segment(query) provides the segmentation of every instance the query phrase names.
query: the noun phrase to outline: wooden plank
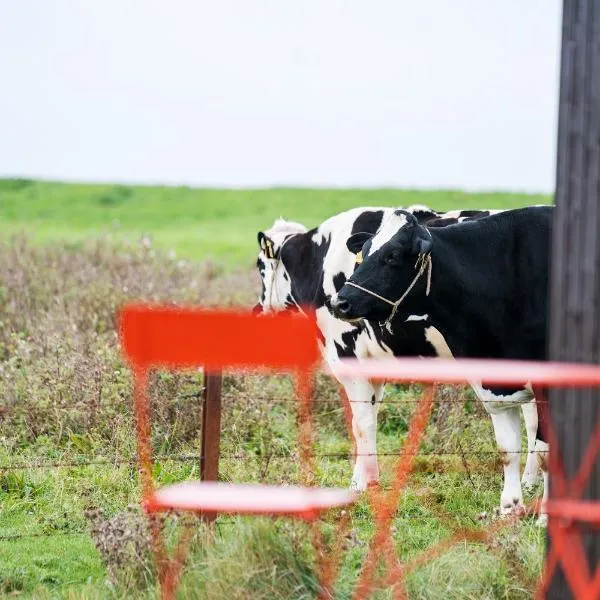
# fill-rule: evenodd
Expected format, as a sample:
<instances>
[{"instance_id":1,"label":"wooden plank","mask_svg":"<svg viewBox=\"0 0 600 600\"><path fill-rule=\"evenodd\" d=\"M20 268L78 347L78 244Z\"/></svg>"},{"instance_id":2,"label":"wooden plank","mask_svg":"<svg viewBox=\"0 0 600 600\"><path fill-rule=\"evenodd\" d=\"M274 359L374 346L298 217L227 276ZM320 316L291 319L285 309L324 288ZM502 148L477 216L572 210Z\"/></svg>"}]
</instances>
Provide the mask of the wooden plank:
<instances>
[{"instance_id":1,"label":"wooden plank","mask_svg":"<svg viewBox=\"0 0 600 600\"><path fill-rule=\"evenodd\" d=\"M205 373L204 378L202 418L202 428L200 473L202 481L218 481L219 469L221 427L221 406L222 384L222 374L219 372ZM211 523L216 517L216 513L204 513L202 519Z\"/></svg>"},{"instance_id":2,"label":"wooden plank","mask_svg":"<svg viewBox=\"0 0 600 600\"><path fill-rule=\"evenodd\" d=\"M600 363L600 206L600 4L591 0L563 0L563 18L557 161L556 210L554 223L550 291L549 360ZM576 473L600 415L600 389L583 388L579 389L551 389L549 393L551 421L558 438L558 447L567 479ZM560 564L550 583L548 598L561 599L574 597ZM586 526L584 545L592 573L600 558L600 535ZM600 499L600 469L597 461L582 497L588 499ZM551 480L550 499L561 499Z\"/></svg>"}]
</instances>

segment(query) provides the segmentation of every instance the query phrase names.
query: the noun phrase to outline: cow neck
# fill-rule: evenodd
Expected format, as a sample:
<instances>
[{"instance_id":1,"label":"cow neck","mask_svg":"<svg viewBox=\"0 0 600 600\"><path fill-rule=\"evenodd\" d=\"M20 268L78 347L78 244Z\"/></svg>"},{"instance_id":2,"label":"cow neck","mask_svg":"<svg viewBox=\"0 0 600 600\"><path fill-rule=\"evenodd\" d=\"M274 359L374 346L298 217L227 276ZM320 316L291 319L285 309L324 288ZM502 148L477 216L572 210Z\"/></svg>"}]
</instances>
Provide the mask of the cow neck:
<instances>
[{"instance_id":1,"label":"cow neck","mask_svg":"<svg viewBox=\"0 0 600 600\"><path fill-rule=\"evenodd\" d=\"M432 265L432 286L429 298L423 293L411 299L412 309L428 313L431 324L441 332L455 356L465 356L476 357L480 354L478 340L488 337L486 323L489 320L482 309L494 311L494 307L481 295L486 291L474 273L489 272L488 253L484 244L479 243L470 247L464 231L457 232L451 226L429 231L433 234Z\"/></svg>"},{"instance_id":2,"label":"cow neck","mask_svg":"<svg viewBox=\"0 0 600 600\"><path fill-rule=\"evenodd\" d=\"M292 234L285 238L279 249L277 256L274 260L273 275L273 281L276 282L278 269L282 271L285 278L290 280L290 293L289 295L293 303L300 312L304 312L300 304L296 299L291 288L291 277L282 259L283 251L284 247L295 237L300 234ZM273 296L275 295L278 301L280 300L276 285L272 285L271 288L269 305L273 306Z\"/></svg>"}]
</instances>

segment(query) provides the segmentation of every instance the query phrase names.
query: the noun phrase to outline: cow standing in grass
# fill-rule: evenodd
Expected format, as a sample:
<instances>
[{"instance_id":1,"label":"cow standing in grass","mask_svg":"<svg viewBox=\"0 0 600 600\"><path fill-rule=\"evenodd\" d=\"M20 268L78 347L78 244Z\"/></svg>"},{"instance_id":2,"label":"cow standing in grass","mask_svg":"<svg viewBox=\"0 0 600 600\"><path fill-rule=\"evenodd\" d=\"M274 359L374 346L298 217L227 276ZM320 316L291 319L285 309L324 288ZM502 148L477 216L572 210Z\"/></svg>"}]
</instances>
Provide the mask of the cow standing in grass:
<instances>
[{"instance_id":1,"label":"cow standing in grass","mask_svg":"<svg viewBox=\"0 0 600 600\"><path fill-rule=\"evenodd\" d=\"M410 212L399 210L387 214L376 234L358 232L348 240L348 250L362 254L362 262L330 302L331 310L337 318L350 322L362 319L389 325L400 334L398 323L427 314L429 338L439 355L476 358L543 360L547 359L547 296L552 207L531 207L508 211L481 219L440 228L423 226ZM504 514L524 509L519 477L520 431L519 405L530 405L534 393L526 381L522 387L510 388L490 387L486 392L479 382L474 387L492 418L497 442L504 461L504 486L501 496L501 510ZM548 446L538 438L538 449L544 453ZM544 470L544 501L547 495L547 474Z\"/></svg>"},{"instance_id":2,"label":"cow standing in grass","mask_svg":"<svg viewBox=\"0 0 600 600\"><path fill-rule=\"evenodd\" d=\"M414 355L427 356L439 356L443 337L430 325L427 311L422 310L394 319L393 333L379 326L377 321L346 322L333 316L328 308L329 300L341 289L356 267L356 257L347 247L347 240L359 232L376 233L383 220L394 215L394 209L377 207L352 209L334 216L310 231L303 225L279 219L268 231L257 233L260 249L257 264L263 288L257 310L298 310L300 306L311 306L316 312L317 322L323 337L324 357L330 364L344 357L382 357ZM383 384L371 381L345 378L340 380L349 398L353 416L352 425L357 451L357 457L352 478L352 487L360 491L379 479L376 442L377 409L383 393ZM488 215L490 211L456 211L440 214L422 206L414 206L407 209L418 222L440 227ZM537 411L533 404L523 405L529 450L533 450L537 425ZM524 484L533 485L539 475L534 453L529 453L523 477ZM485 402L493 396L490 390L473 385L475 392Z\"/></svg>"}]
</instances>

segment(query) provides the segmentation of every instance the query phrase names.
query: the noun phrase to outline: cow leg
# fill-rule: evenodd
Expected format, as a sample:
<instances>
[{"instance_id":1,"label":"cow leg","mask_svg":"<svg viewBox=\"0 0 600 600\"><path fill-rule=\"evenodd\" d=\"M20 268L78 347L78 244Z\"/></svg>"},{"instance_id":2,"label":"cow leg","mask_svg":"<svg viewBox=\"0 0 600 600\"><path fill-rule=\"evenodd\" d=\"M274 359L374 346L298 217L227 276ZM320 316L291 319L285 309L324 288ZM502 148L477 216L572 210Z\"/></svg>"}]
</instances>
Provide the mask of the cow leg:
<instances>
[{"instance_id":1,"label":"cow leg","mask_svg":"<svg viewBox=\"0 0 600 600\"><path fill-rule=\"evenodd\" d=\"M521 441L520 418L519 407L508 407L501 410L497 408L489 410L492 421L497 444L502 457L504 468L504 483L500 505L500 515L507 515L524 511L523 500L520 478L520 459Z\"/></svg>"},{"instance_id":2,"label":"cow leg","mask_svg":"<svg viewBox=\"0 0 600 600\"><path fill-rule=\"evenodd\" d=\"M379 482L379 472L376 443L377 415L378 408L383 392L383 385L361 380L343 380L343 384L350 403L352 414L352 426L357 456L353 473L351 486L353 490L362 491L367 489L368 485Z\"/></svg>"},{"instance_id":3,"label":"cow leg","mask_svg":"<svg viewBox=\"0 0 600 600\"><path fill-rule=\"evenodd\" d=\"M528 451L526 463L521 481L523 486L528 489L533 488L537 482L539 477L539 469L538 458L535 451L536 439L538 424L538 414L535 399L534 399L521 407L525 423Z\"/></svg>"},{"instance_id":4,"label":"cow leg","mask_svg":"<svg viewBox=\"0 0 600 600\"><path fill-rule=\"evenodd\" d=\"M543 387L535 386L533 390L538 403L538 429L536 437L535 452L538 461L543 475L543 494L537 522L538 526L546 526L548 517L546 511L549 489L549 476L548 472L549 466L548 456L549 446L547 442L548 438L549 415L548 396L548 389Z\"/></svg>"},{"instance_id":5,"label":"cow leg","mask_svg":"<svg viewBox=\"0 0 600 600\"><path fill-rule=\"evenodd\" d=\"M548 497L548 443L537 438L535 446L535 450L537 457L543 476L543 493L537 525L542 526L546 526L548 517L547 516L546 508Z\"/></svg>"}]
</instances>

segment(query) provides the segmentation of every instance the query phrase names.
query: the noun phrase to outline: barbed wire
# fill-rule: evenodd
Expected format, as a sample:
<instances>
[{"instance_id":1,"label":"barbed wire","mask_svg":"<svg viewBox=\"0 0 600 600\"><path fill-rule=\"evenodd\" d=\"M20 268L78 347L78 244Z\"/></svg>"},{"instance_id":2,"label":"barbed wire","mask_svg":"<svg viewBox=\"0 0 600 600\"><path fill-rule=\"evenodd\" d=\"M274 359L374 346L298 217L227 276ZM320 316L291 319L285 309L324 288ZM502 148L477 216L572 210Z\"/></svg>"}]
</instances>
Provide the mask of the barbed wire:
<instances>
[{"instance_id":1,"label":"barbed wire","mask_svg":"<svg viewBox=\"0 0 600 600\"><path fill-rule=\"evenodd\" d=\"M92 402L77 406L65 403L41 406L30 406L22 405L0 406L0 419L6 415L13 416L24 415L30 417L32 413L55 413L59 411L65 411L72 413L80 412L83 408L96 412L105 409L124 409L132 412L133 406L129 400L124 400L120 402ZM260 396L241 391L236 395L225 394L220 398L223 403L239 403L241 399L258 401L267 404L297 404L297 399L293 397L274 398L266 396ZM165 409L174 408L183 400L191 398L202 399L202 391L188 394L183 394L168 402L162 401L161 408ZM384 398L377 404L404 405L415 405L421 402L420 398ZM450 404L463 405L471 400L477 402L477 398L438 398L435 403L442 404ZM341 401L336 398L313 398L312 404L335 404ZM362 400L354 400L348 399L349 404L373 404L372 399ZM506 404L506 400L499 400L490 399L485 404ZM546 399L536 400L532 404L546 404L550 402ZM344 407L340 406L335 408L341 409Z\"/></svg>"},{"instance_id":2,"label":"barbed wire","mask_svg":"<svg viewBox=\"0 0 600 600\"><path fill-rule=\"evenodd\" d=\"M57 537L63 536L64 537L72 537L89 534L87 528L82 530L66 531L40 532L28 533L23 533L7 535L0 535L0 542L13 541L24 539L34 538Z\"/></svg>"},{"instance_id":3,"label":"barbed wire","mask_svg":"<svg viewBox=\"0 0 600 600\"><path fill-rule=\"evenodd\" d=\"M7 409L0 407L0 423L4 420L12 418L30 418L34 419L39 415L48 415L55 416L57 420L62 420L67 421L77 419L82 419L90 421L100 421L101 417L99 413L106 409L111 409L120 408L124 414L132 415L133 411L131 406L118 405L112 406L106 406L102 405L91 408L90 412L84 412L80 409L72 406L45 407L32 409L22 408L12 409ZM380 405L417 405L420 400L384 400L378 403ZM439 402L441 404L464 404L463 401L444 400ZM333 404L335 401L325 400L316 400L314 404ZM372 404L372 401L348 401L352 404ZM165 410L174 409L179 408L173 404L160 407ZM339 412L343 412L343 406L334 406L331 411ZM503 401L491 401L486 404L502 404ZM274 405L292 401L278 401L272 405ZM60 414L56 414L60 411L65 411ZM473 418L478 418L477 414ZM105 414L105 417L111 418ZM482 414L481 417L486 416Z\"/></svg>"},{"instance_id":4,"label":"barbed wire","mask_svg":"<svg viewBox=\"0 0 600 600\"><path fill-rule=\"evenodd\" d=\"M139 460L132 458L100 459L88 460L52 461L25 463L16 463L0 465L0 471L28 469L77 468L77 467L98 466L137 465ZM200 461L203 457L199 455L157 455L154 460L165 461L185 462L196 461Z\"/></svg>"},{"instance_id":5,"label":"barbed wire","mask_svg":"<svg viewBox=\"0 0 600 600\"><path fill-rule=\"evenodd\" d=\"M425 457L455 457L462 458L466 456L503 456L499 450L478 450L476 451L441 451L421 452L414 454L403 452L356 453L350 452L332 452L314 453L314 458L341 459L350 459L356 457L394 457L415 456L420 458ZM53 461L0 464L0 471L31 469L73 468L92 466L104 466L137 465L138 461L134 458L100 458L88 460L70 460L66 461L60 460ZM274 459L299 460L299 456L287 453L266 453L262 454L244 453L246 454L221 455L220 460L270 460ZM200 461L204 459L203 455L189 454L181 455L158 455L153 458L155 462L165 461L182 462ZM509 452L513 455L546 454L545 450L522 450L517 452Z\"/></svg>"},{"instance_id":6,"label":"barbed wire","mask_svg":"<svg viewBox=\"0 0 600 600\"><path fill-rule=\"evenodd\" d=\"M103 410L116 410L131 414L133 407L131 402L125 400L117 402L92 402L74 407L66 404L33 407L21 406L0 406L0 420L17 416L32 417L36 414L47 414L66 419L72 418L101 419ZM464 472L470 478L470 472L465 457L501 457L499 450L463 450L455 451L433 450L414 454L401 451L391 451L371 453L339 452L313 452L314 458L350 460L355 457L404 457L412 455L422 459L433 458L459 458L464 468L451 471ZM116 456L99 458L24 462L0 465L0 472L20 470L128 466L138 466L138 458ZM453 513L451 519L444 519L439 516L422 514L401 514L400 510L395 516L395 521L426 522L435 522L442 526L461 521L477 524L488 519L487 514L482 518L473 514ZM89 529L82 528L65 531L29 532L0 535L0 542L11 542L25 539L86 536L90 535ZM280 459L288 461L300 461L297 453L281 452L265 452L260 454L252 453L221 454L221 461L234 460L255 460L268 461ZM257 395L240 390L237 394L224 394L220 400L224 403L239 403L240 399L261 402L271 405L298 403L294 396L275 399L269 396ZM154 462L169 461L185 463L200 462L204 457L199 454L162 454L154 457ZM198 392L178 395L168 403L162 402L159 408L168 410L180 406L184 400L193 398L202 399L204 393L201 388ZM388 398L382 398L381 404L398 405L419 405L421 398ZM465 405L470 398L442 398L438 397L435 402L440 405L446 404ZM336 405L335 410L343 411L343 407L337 398L313 398L312 403ZM240 521L217 519L216 527L237 525ZM352 519L359 520L375 517L359 511ZM352 404L371 404L371 400L348 400ZM525 455L539 451L522 450L514 454ZM392 488L380 487L380 491L387 492ZM493 467L498 464L493 460Z\"/></svg>"}]
</instances>

